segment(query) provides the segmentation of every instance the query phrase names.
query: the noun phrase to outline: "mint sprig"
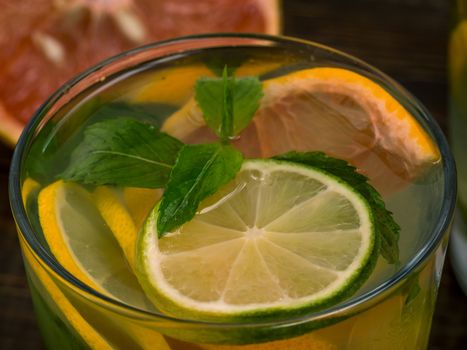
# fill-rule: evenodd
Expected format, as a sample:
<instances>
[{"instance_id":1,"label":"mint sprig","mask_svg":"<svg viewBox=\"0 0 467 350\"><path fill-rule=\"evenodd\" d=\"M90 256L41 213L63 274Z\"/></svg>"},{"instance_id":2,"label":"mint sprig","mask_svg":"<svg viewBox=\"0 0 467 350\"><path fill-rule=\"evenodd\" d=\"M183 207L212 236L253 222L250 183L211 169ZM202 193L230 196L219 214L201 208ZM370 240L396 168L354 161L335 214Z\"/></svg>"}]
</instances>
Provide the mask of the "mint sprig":
<instances>
[{"instance_id":1,"label":"mint sprig","mask_svg":"<svg viewBox=\"0 0 467 350\"><path fill-rule=\"evenodd\" d=\"M170 174L170 180L164 193L159 208L159 213L157 223L157 230L159 237L192 219L201 201L216 192L222 186L234 178L241 167L243 156L239 151L229 145L230 141L249 124L259 106L259 102L262 96L262 89L261 84L257 78L250 77L237 79L229 75L226 65L221 78L202 78L197 81L195 88L195 98L202 111L206 124L219 136L221 143L205 144L189 146L185 146L179 154L175 165Z\"/></svg>"},{"instance_id":2,"label":"mint sprig","mask_svg":"<svg viewBox=\"0 0 467 350\"><path fill-rule=\"evenodd\" d=\"M103 121L91 125L85 129L83 140L72 153L69 167L59 176L66 180L95 185L105 185L127 186L151 188L163 188L167 183L178 153L183 145L180 141L160 131L152 125L125 118Z\"/></svg>"},{"instance_id":3,"label":"mint sprig","mask_svg":"<svg viewBox=\"0 0 467 350\"><path fill-rule=\"evenodd\" d=\"M306 152L302 153L296 152L289 152L275 157L275 159L284 160L316 167L336 176L346 182L362 195L367 201L370 206L375 218L375 226L376 234L381 237L381 254L389 264L399 264L399 252L398 243L400 230L400 226L396 223L390 211L386 209L385 204L379 193L368 182L368 178L357 172L355 168L343 160L330 157L322 152Z\"/></svg>"},{"instance_id":4,"label":"mint sprig","mask_svg":"<svg viewBox=\"0 0 467 350\"><path fill-rule=\"evenodd\" d=\"M218 191L219 188L232 180L240 169L243 159L242 154L236 149L229 145L218 143L208 144L188 145L184 146L180 152L159 206L159 214L157 224L157 230L159 237L183 224L193 218L201 201L211 195Z\"/></svg>"},{"instance_id":5,"label":"mint sprig","mask_svg":"<svg viewBox=\"0 0 467 350\"><path fill-rule=\"evenodd\" d=\"M233 103L234 93L235 89L234 88L235 81L233 77L231 78L228 77L227 67L224 67L222 79L223 91L223 99L222 114L222 118L220 126L220 135L223 140L227 140L234 135L234 129L233 125L234 121L234 107ZM200 93L197 93L196 97L199 97Z\"/></svg>"},{"instance_id":6,"label":"mint sprig","mask_svg":"<svg viewBox=\"0 0 467 350\"><path fill-rule=\"evenodd\" d=\"M228 75L228 70L225 66L222 78L201 78L196 82L195 91L195 98L202 111L205 122L221 139L226 140L239 134L242 130L248 126L256 111L259 107L259 103L263 95L261 83L258 78L254 77L235 78Z\"/></svg>"}]
</instances>

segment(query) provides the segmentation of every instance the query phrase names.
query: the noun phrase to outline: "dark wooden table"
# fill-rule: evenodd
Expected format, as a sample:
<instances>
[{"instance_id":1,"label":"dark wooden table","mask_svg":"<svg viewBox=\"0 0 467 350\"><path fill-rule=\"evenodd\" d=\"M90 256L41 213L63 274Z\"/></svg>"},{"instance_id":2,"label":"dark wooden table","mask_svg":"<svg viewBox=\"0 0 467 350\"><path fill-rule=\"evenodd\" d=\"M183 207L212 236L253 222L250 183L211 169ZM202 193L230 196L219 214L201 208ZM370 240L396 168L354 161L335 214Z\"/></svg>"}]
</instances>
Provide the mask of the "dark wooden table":
<instances>
[{"instance_id":1,"label":"dark wooden table","mask_svg":"<svg viewBox=\"0 0 467 350\"><path fill-rule=\"evenodd\" d=\"M356 55L384 71L400 82L425 104L446 132L447 122L446 50L449 27L449 0L282 0L284 17L283 30L285 34L317 41ZM0 349L43 349L34 315L22 264L19 246L8 203L7 180L11 150L0 144ZM431 336L430 349L467 349L467 297L463 295L454 278L448 256L445 266Z\"/></svg>"}]
</instances>

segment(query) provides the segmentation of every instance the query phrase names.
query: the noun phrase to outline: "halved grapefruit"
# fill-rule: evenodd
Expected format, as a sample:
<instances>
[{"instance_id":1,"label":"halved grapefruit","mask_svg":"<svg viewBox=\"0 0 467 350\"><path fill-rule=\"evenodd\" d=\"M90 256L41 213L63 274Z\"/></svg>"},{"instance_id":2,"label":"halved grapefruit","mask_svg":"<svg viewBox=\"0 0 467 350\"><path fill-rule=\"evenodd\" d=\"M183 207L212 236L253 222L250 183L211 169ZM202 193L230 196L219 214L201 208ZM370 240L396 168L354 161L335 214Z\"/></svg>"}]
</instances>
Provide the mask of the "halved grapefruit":
<instances>
[{"instance_id":1,"label":"halved grapefruit","mask_svg":"<svg viewBox=\"0 0 467 350\"><path fill-rule=\"evenodd\" d=\"M277 34L280 26L278 4L278 0L74 0L0 0L0 66L0 138L11 145L15 144L24 126L33 113L48 96L63 83L79 72L109 56L145 43L183 35L212 32L253 32Z\"/></svg>"}]
</instances>

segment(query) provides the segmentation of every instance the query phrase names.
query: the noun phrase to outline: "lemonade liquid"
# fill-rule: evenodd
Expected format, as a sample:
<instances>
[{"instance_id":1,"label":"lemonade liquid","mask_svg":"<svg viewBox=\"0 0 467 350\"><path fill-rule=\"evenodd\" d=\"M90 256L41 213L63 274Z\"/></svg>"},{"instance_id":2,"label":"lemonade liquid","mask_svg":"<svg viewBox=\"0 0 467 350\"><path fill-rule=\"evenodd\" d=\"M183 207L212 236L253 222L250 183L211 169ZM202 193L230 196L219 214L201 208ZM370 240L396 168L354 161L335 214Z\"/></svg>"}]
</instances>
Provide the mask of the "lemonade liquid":
<instances>
[{"instance_id":1,"label":"lemonade liquid","mask_svg":"<svg viewBox=\"0 0 467 350\"><path fill-rule=\"evenodd\" d=\"M153 317L130 310L125 311L113 304L104 305L91 295L86 295L55 274L41 261L24 240L20 237L35 308L45 343L49 349L82 349L92 348L184 350L211 349L426 349L446 242L442 243L433 255L388 293L381 294L356 311L344 312L330 322L315 323L306 328L289 327L284 334L272 328L262 333L263 337L244 345L237 339L209 341L209 327L180 324L168 319ZM108 79L71 102L43 127L27 160L23 192L29 219L37 234L37 239L45 249L49 248L38 219L37 198L40 191L53 181L68 163L70 153L81 139L86 126L98 121L121 116L132 118L151 123L159 127L193 95L193 84L200 75L212 75L220 61L236 68L238 75L256 75L263 79L282 76L294 71L317 66L307 55L280 48L199 50L185 55L178 55L136 67L131 71ZM386 204L402 228L399 246L402 266L422 247L441 208L443 183L442 169L439 164L434 164L414 181L385 196ZM107 225L98 217L96 208L78 208L83 212L82 221L74 224L86 226L86 221L100 220L104 241L109 243L102 251L102 255L121 254L121 267L125 276L133 274ZM119 285L119 293L109 289L106 294L136 308L154 312L138 285L130 281L127 288L137 301L122 295L122 281L111 281L107 285ZM372 289L393 274L395 268L379 258L375 271L356 296ZM194 133L188 141L193 142L203 139L206 135ZM134 189L115 188L116 192L121 194ZM322 135L328 143L335 135ZM92 186L83 186L91 193L97 189ZM80 249L89 249L84 244Z\"/></svg>"}]
</instances>

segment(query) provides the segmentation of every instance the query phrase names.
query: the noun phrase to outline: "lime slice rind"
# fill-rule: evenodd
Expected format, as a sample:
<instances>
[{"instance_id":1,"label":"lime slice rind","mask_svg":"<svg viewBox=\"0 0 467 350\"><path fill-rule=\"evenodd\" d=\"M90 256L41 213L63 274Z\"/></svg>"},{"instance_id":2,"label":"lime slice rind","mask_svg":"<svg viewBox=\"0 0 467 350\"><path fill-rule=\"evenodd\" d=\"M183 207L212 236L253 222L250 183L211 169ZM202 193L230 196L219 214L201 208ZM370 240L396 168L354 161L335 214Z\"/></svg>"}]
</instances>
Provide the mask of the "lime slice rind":
<instances>
[{"instance_id":1,"label":"lime slice rind","mask_svg":"<svg viewBox=\"0 0 467 350\"><path fill-rule=\"evenodd\" d=\"M247 231L231 230L244 237L230 237L225 241L203 246L192 251L184 251L186 260L172 249L167 249L171 241L183 231L185 236L190 234L186 224L178 232L174 232L159 240L155 231L158 212L157 208L151 213L139 237L137 252L137 274L148 296L160 309L177 316L209 320L240 320L277 318L282 316L299 315L338 302L363 283L374 265L376 240L372 214L365 199L348 185L337 178L317 169L288 162L272 160L247 160L236 180L235 186L242 186L245 174L252 174L245 187L208 213L212 216L230 206L249 227ZM295 207L305 207L316 198L316 204L307 210L324 211L319 221L319 215L299 215L288 224L295 229L287 232L287 214L271 216L271 222L282 220L280 230L272 230L263 217L262 228L256 226L261 208L255 207L265 197L263 192L273 191L265 178L283 172L309 178L322 184L308 199L301 198L288 212L293 214ZM324 239L329 231L329 242L314 247L304 245L301 252L299 242L287 247L281 246L280 240L271 240L267 235L291 234L295 237L315 234ZM348 236L341 243L350 247L346 250L336 244L336 252L332 253L332 245L337 242L339 234ZM260 205L274 205L273 197L265 196L269 199ZM255 198L247 193L252 181ZM338 261L342 251L346 253L344 261ZM199 213L194 220L202 221L203 214ZM335 228L329 223L325 225L326 220L334 220ZM338 206L327 205L328 201L334 201ZM229 251L224 248L230 245L236 249ZM334 256L326 262L326 254ZM200 235L204 234L198 230L193 234ZM321 228L314 233L313 226ZM275 179L276 187L282 184ZM297 225L298 218L304 218ZM307 222L307 217L313 219Z\"/></svg>"}]
</instances>

